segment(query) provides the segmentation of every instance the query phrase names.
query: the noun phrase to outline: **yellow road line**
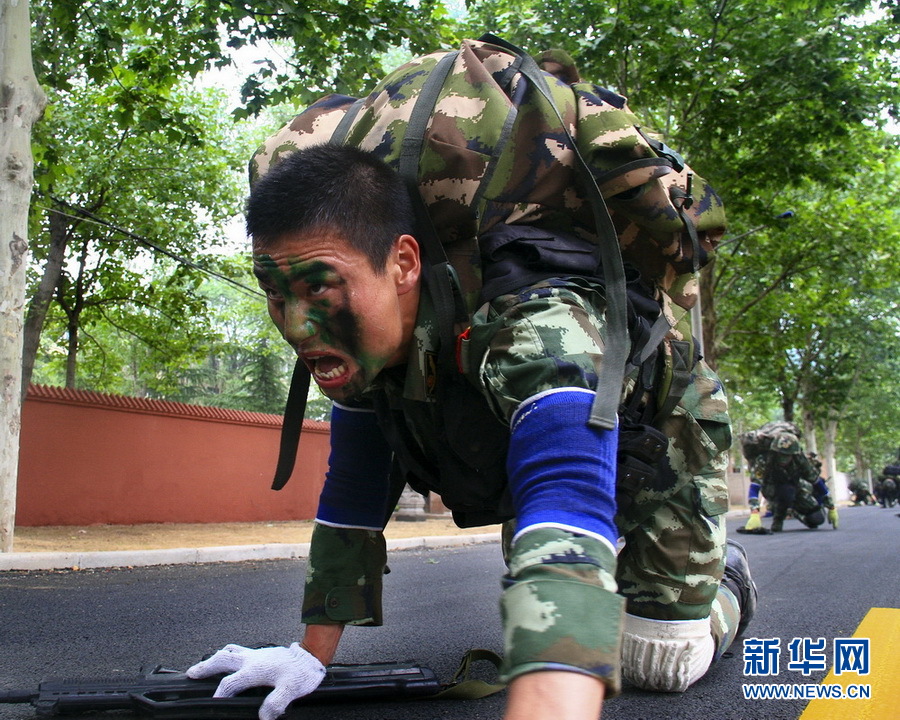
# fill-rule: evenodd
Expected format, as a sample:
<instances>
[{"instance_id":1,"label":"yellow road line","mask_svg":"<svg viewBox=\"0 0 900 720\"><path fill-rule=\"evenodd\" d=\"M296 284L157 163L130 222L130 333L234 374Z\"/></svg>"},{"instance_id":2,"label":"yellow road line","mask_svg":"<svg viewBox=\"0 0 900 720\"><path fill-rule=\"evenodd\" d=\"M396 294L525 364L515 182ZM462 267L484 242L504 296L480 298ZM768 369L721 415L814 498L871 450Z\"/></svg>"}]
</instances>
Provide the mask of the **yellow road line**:
<instances>
[{"instance_id":1,"label":"yellow road line","mask_svg":"<svg viewBox=\"0 0 900 720\"><path fill-rule=\"evenodd\" d=\"M819 698L810 701L799 720L895 720L900 717L900 673L897 668L900 657L900 609L884 608L872 608L865 616L852 637L870 639L869 675L843 672L838 676L834 674L834 666L821 683L841 685L846 690L849 685L871 685L871 696L866 699L845 699Z\"/></svg>"}]
</instances>

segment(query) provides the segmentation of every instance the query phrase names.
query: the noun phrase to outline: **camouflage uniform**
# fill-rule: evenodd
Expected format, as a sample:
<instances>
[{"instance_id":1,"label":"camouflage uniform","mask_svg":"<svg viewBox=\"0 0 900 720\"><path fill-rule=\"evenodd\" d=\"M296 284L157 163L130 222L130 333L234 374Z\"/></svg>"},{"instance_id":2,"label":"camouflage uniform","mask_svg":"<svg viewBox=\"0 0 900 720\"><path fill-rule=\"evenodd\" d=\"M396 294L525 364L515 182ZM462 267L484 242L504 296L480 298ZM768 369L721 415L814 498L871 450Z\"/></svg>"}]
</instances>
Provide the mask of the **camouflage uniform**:
<instances>
[{"instance_id":1,"label":"camouflage uniform","mask_svg":"<svg viewBox=\"0 0 900 720\"><path fill-rule=\"evenodd\" d=\"M634 264L662 307L670 328L660 364L675 365L678 343L690 345L689 310L697 296L697 271L725 231L721 202L704 181L650 140L619 96L579 80L570 60L560 53L544 55L548 93L530 92L515 56L484 42L465 41L458 55L434 54L411 62L384 80L360 107L350 98L330 96L308 109L260 148L251 163L251 179L262 175L282 154L331 139L340 122L360 109L346 130L346 142L371 151L402 170L405 132L426 78L444 62L452 63L429 119L424 148L415 162L419 190L456 275L470 320L456 325L458 368L441 362L441 339L431 296L423 292L408 365L383 371L357 404L373 408L396 455L394 479L440 493L460 525L485 524L513 516L504 470L511 417L522 402L549 388L595 389L605 354L611 351L605 289L589 280L561 273L509 288L497 297L481 297L486 237L504 227L553 229L552 236L569 235L578 242L600 245L598 219L580 188L575 151L564 138L574 135L606 202L626 260ZM540 668L575 667L605 680L610 694L619 690L622 612L662 621L710 618L719 654L733 639L739 613L734 595L719 587L724 565L725 457L731 438L724 391L712 371L701 361L692 370L682 397L660 423L668 442L666 484L624 488L628 506L620 503L616 522L626 544L617 561L614 549L592 536L549 526L526 531L512 545L502 607L505 623L507 678ZM311 549L303 612L305 623L379 624L384 542L379 532L318 525ZM649 404L634 368L620 392ZM558 117L548 108L548 95L560 109Z\"/></svg>"},{"instance_id":2,"label":"camouflage uniform","mask_svg":"<svg viewBox=\"0 0 900 720\"><path fill-rule=\"evenodd\" d=\"M860 479L855 479L847 486L852 496L853 503L857 505L862 504L866 505L870 504L871 491L867 483Z\"/></svg>"}]
</instances>

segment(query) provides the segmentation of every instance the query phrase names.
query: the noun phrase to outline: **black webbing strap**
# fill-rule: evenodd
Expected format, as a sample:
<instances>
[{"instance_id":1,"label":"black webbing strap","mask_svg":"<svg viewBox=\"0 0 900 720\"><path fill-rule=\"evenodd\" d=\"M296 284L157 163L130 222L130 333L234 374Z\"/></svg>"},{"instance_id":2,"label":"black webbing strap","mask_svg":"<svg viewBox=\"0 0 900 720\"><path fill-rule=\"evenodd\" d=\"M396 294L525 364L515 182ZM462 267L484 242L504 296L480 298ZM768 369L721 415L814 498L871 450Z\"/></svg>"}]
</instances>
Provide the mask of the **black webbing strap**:
<instances>
[{"instance_id":1,"label":"black webbing strap","mask_svg":"<svg viewBox=\"0 0 900 720\"><path fill-rule=\"evenodd\" d=\"M571 148L584 178L586 188L592 207L599 240L598 245L605 278L607 308L605 313L608 331L605 350L599 370L596 391L588 424L600 429L614 429L617 425L617 413L628 353L627 307L625 273L617 234L604 200L592 172L580 152L552 96L544 73L533 58L517 47L491 34L485 34L479 40L503 47L522 58L522 73L540 93L556 115L568 138Z\"/></svg>"},{"instance_id":2,"label":"black webbing strap","mask_svg":"<svg viewBox=\"0 0 900 720\"><path fill-rule=\"evenodd\" d=\"M655 427L659 427L660 423L668 417L681 399L690 383L694 364L694 353L692 341L672 340L670 344L672 350L671 359L672 364L671 379L664 399L652 422Z\"/></svg>"},{"instance_id":3,"label":"black webbing strap","mask_svg":"<svg viewBox=\"0 0 900 720\"><path fill-rule=\"evenodd\" d=\"M458 50L445 54L430 73L421 90L409 118L402 142L398 168L400 175L406 180L417 180L421 153L428 123L432 115L442 88L458 55Z\"/></svg>"},{"instance_id":4,"label":"black webbing strap","mask_svg":"<svg viewBox=\"0 0 900 720\"><path fill-rule=\"evenodd\" d=\"M630 360L626 373L632 368L641 366L656 350L665 337L671 327L665 315L661 310L659 315L650 329L640 348L635 348L635 351Z\"/></svg>"},{"instance_id":5,"label":"black webbing strap","mask_svg":"<svg viewBox=\"0 0 900 720\"><path fill-rule=\"evenodd\" d=\"M291 383L286 403L282 427L278 461L272 486L272 490L281 490L288 481L293 471L304 417L310 381L310 373L302 360L298 358L292 374Z\"/></svg>"},{"instance_id":6,"label":"black webbing strap","mask_svg":"<svg viewBox=\"0 0 900 720\"><path fill-rule=\"evenodd\" d=\"M686 192L675 186L672 186L669 191L673 203L676 207L691 241L692 249L692 270L695 274L700 268L700 246L699 237L694 222L686 212L693 205L693 198L691 195L692 173L687 173L687 190Z\"/></svg>"}]
</instances>

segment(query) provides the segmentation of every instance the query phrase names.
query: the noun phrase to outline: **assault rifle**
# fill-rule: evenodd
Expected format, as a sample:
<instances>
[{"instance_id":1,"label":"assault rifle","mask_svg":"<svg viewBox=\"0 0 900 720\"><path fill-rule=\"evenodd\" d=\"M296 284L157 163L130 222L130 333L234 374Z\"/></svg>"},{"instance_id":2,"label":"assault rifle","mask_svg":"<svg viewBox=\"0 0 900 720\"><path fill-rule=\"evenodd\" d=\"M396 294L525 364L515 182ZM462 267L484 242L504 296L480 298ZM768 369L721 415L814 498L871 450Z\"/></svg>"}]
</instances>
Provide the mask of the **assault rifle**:
<instances>
[{"instance_id":1,"label":"assault rifle","mask_svg":"<svg viewBox=\"0 0 900 720\"><path fill-rule=\"evenodd\" d=\"M146 717L168 720L193 720L203 718L222 720L255 720L259 708L270 687L254 688L232 698L212 698L222 676L199 680L189 679L184 672L157 667L151 673L129 678L51 679L40 682L37 691L0 691L0 703L32 703L38 717L116 710L130 710ZM409 662L392 662L371 664L332 664L327 667L325 679L313 693L292 703L290 707L304 703L347 701L390 700L433 696L444 690L431 669Z\"/></svg>"}]
</instances>

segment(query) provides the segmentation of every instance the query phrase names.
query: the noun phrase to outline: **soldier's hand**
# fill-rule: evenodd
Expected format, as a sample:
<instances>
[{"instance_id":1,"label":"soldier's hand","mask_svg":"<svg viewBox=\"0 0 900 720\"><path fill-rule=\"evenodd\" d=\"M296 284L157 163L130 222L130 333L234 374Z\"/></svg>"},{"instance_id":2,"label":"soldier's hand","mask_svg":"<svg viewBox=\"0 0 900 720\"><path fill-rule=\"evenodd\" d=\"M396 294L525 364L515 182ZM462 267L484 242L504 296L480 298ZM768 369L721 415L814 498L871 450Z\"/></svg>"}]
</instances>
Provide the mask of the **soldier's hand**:
<instances>
[{"instance_id":1,"label":"soldier's hand","mask_svg":"<svg viewBox=\"0 0 900 720\"><path fill-rule=\"evenodd\" d=\"M259 720L274 720L283 714L290 702L314 691L325 677L325 669L321 662L297 643L287 647L269 647L252 649L232 644L226 646L207 659L196 664L187 670L187 676L196 679L205 678L225 672L230 673L221 681L213 697L231 697L250 688L265 686L274 688L266 697L259 709Z\"/></svg>"},{"instance_id":2,"label":"soldier's hand","mask_svg":"<svg viewBox=\"0 0 900 720\"><path fill-rule=\"evenodd\" d=\"M745 531L755 531L762 527L760 512L757 508L756 510L751 510L751 513L745 526Z\"/></svg>"},{"instance_id":3,"label":"soldier's hand","mask_svg":"<svg viewBox=\"0 0 900 720\"><path fill-rule=\"evenodd\" d=\"M835 508L830 508L827 515L828 521L833 527L834 529L838 529L838 521L839 521L837 509Z\"/></svg>"}]
</instances>

